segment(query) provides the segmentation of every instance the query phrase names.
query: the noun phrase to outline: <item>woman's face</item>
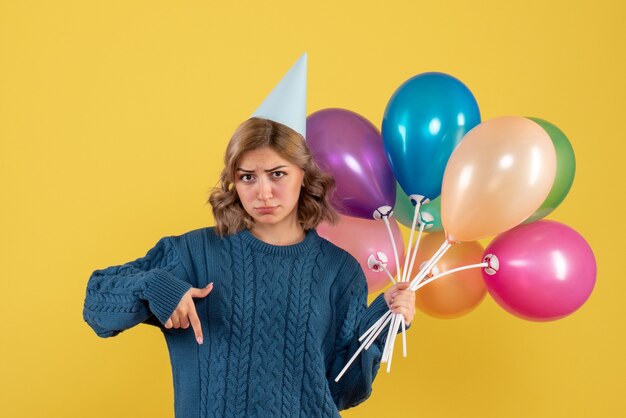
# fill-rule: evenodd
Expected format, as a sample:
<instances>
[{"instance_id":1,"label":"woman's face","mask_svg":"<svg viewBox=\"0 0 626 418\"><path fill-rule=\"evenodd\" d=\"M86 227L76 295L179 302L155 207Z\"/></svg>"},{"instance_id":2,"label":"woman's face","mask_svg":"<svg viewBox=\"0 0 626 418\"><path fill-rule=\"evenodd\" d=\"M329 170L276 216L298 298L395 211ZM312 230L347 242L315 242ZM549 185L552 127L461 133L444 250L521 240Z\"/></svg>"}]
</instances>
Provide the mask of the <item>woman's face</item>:
<instances>
[{"instance_id":1,"label":"woman's face","mask_svg":"<svg viewBox=\"0 0 626 418\"><path fill-rule=\"evenodd\" d=\"M270 148L265 147L260 149L249 151L243 154L235 171L235 187L240 200L247 213L252 217L256 224L276 225L288 225L297 221L297 206L305 172L299 167L291 163Z\"/></svg>"}]
</instances>

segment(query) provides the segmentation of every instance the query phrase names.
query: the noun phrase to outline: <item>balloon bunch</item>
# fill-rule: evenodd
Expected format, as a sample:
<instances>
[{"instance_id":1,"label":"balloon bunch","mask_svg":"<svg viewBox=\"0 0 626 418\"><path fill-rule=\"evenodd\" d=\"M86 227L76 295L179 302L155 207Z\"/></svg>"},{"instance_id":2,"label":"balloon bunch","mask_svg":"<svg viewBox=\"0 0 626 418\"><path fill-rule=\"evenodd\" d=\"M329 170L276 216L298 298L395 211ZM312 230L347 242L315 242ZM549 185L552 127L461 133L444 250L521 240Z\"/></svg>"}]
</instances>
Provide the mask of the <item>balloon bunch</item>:
<instances>
[{"instance_id":1,"label":"balloon bunch","mask_svg":"<svg viewBox=\"0 0 626 418\"><path fill-rule=\"evenodd\" d=\"M511 116L499 117L481 122L478 105L471 91L458 79L444 73L424 73L410 78L395 91L386 108L381 132L364 117L346 109L325 109L310 115L307 121L307 141L320 167L335 176L336 190L332 203L342 215L338 227L322 224L318 229L320 234L353 254L362 265L371 292L377 292L391 282L410 281L409 289L416 292L416 306L430 315L442 318L452 318L468 313L480 303L487 292L508 312L527 320L544 321L559 319L574 312L588 299L595 284L596 262L591 248L576 231L558 222L542 220L562 202L571 187L575 171L574 153L568 139L556 126L542 119ZM398 328L402 325L403 353L407 355L404 316L388 311L360 337L361 346L334 380L338 381L363 349L367 350L384 329L388 329L382 361L389 371ZM404 247L394 218L410 228L410 237L403 266ZM497 236L484 251L476 241L491 236ZM422 249L417 251L425 231Z\"/></svg>"}]
</instances>

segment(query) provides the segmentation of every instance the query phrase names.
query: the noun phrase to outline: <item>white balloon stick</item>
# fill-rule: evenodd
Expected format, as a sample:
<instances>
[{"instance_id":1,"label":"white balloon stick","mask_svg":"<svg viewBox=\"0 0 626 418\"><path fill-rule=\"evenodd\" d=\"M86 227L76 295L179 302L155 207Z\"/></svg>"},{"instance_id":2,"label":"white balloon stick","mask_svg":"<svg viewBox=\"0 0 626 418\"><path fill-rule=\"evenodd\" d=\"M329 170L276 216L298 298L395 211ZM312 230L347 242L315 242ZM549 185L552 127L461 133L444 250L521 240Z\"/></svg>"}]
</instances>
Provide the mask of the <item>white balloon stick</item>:
<instances>
[{"instance_id":1,"label":"white balloon stick","mask_svg":"<svg viewBox=\"0 0 626 418\"><path fill-rule=\"evenodd\" d=\"M425 225L424 223L420 223L420 226L417 241L412 254L411 259L410 265L408 271L413 271L413 268L416 256ZM408 274L407 272L407 278L409 273Z\"/></svg>"},{"instance_id":2,"label":"white balloon stick","mask_svg":"<svg viewBox=\"0 0 626 418\"><path fill-rule=\"evenodd\" d=\"M380 333L380 332L391 319L391 316L389 316L377 332L371 335L366 341L362 343L358 350L356 351L348 362L337 376L335 379L335 382L338 382L348 369L363 349L367 349Z\"/></svg>"},{"instance_id":3,"label":"white balloon stick","mask_svg":"<svg viewBox=\"0 0 626 418\"><path fill-rule=\"evenodd\" d=\"M387 332L387 336L386 336L381 360L382 364L387 362L389 346L389 343L391 336L390 332L395 319L395 315L392 315L391 318Z\"/></svg>"},{"instance_id":4,"label":"white balloon stick","mask_svg":"<svg viewBox=\"0 0 626 418\"><path fill-rule=\"evenodd\" d=\"M389 327L382 358L381 363L390 363L391 361L393 349L397 332L397 325L399 322L398 316L401 314L394 314L393 319L390 324ZM388 364L387 369L388 374L390 370L390 365Z\"/></svg>"},{"instance_id":5,"label":"white balloon stick","mask_svg":"<svg viewBox=\"0 0 626 418\"><path fill-rule=\"evenodd\" d=\"M376 331L380 325L386 318L387 316L391 315L392 312L389 310L376 321L359 339L359 341L361 341L366 338L369 334Z\"/></svg>"},{"instance_id":6,"label":"white balloon stick","mask_svg":"<svg viewBox=\"0 0 626 418\"><path fill-rule=\"evenodd\" d=\"M414 288L432 269L445 253L452 245L446 240L442 245L426 264L421 268L419 272L414 278L411 282L410 288Z\"/></svg>"},{"instance_id":7,"label":"white balloon stick","mask_svg":"<svg viewBox=\"0 0 626 418\"><path fill-rule=\"evenodd\" d=\"M402 329L403 347L403 356L406 357L407 357L406 335L406 325L404 317L402 317Z\"/></svg>"},{"instance_id":8,"label":"white balloon stick","mask_svg":"<svg viewBox=\"0 0 626 418\"><path fill-rule=\"evenodd\" d=\"M389 310L374 323L359 339L359 341L365 340L354 354L341 372L334 381L338 381L341 378L363 349L367 350L389 323L389 329L386 339L381 362L383 363L388 362L387 371L389 371L398 328L402 324L403 342L403 353L406 358L406 324L403 314L395 314ZM437 251L422 267L419 272L413 279L408 289L414 291L437 279L456 272L472 268L484 268L488 267L488 263L483 263L464 266L447 271L437 275L423 282L421 282L452 245L446 240ZM425 224L421 223L420 228L420 233L416 242L415 252ZM383 217L384 219L393 242L393 236L387 218ZM409 269L411 271L414 260L413 255ZM394 243L394 252L397 260L397 250ZM388 272L389 276L393 276Z\"/></svg>"},{"instance_id":9,"label":"white balloon stick","mask_svg":"<svg viewBox=\"0 0 626 418\"><path fill-rule=\"evenodd\" d=\"M397 280L400 280L401 274L401 265L400 267L398 252L394 237L390 225L388 218L388 216L383 216L382 218L386 226L392 246L394 254L396 266L396 276Z\"/></svg>"},{"instance_id":10,"label":"white balloon stick","mask_svg":"<svg viewBox=\"0 0 626 418\"><path fill-rule=\"evenodd\" d=\"M392 284L396 284L396 281L394 280L393 276L390 272L385 266L381 266L381 267L388 276Z\"/></svg>"},{"instance_id":11,"label":"white balloon stick","mask_svg":"<svg viewBox=\"0 0 626 418\"><path fill-rule=\"evenodd\" d=\"M436 280L448 275L461 271L474 268L485 268L489 267L489 263L480 263L478 264L468 265L449 270L432 277L422 282L417 285L414 291L416 291L422 287ZM414 289L409 289L412 290Z\"/></svg>"},{"instance_id":12,"label":"white balloon stick","mask_svg":"<svg viewBox=\"0 0 626 418\"><path fill-rule=\"evenodd\" d=\"M408 274L408 266L409 256L411 253L413 238L418 215L421 204L422 203L418 202L417 203L414 210L414 215L410 235L409 243L407 251L405 254L405 260L402 281L406 281Z\"/></svg>"},{"instance_id":13,"label":"white balloon stick","mask_svg":"<svg viewBox=\"0 0 626 418\"><path fill-rule=\"evenodd\" d=\"M410 284L409 289L414 290L414 288L427 274L445 253L450 248L451 244L446 240L439 249L423 267ZM393 345L395 341L395 334L396 336L400 322L396 319L391 324L388 337L393 334L394 338L391 342L391 346L387 347L389 340L386 343L385 351L388 357L382 356L388 362L387 369L388 373L390 370L390 364L392 356ZM397 315L402 315L400 314L395 314L397 318Z\"/></svg>"},{"instance_id":14,"label":"white balloon stick","mask_svg":"<svg viewBox=\"0 0 626 418\"><path fill-rule=\"evenodd\" d=\"M367 344L365 348L366 350L370 347L380 334L385 328L387 324L388 323L392 320L393 316L394 315L389 315L391 316L388 316L384 323L383 323L373 335L373 336Z\"/></svg>"}]
</instances>

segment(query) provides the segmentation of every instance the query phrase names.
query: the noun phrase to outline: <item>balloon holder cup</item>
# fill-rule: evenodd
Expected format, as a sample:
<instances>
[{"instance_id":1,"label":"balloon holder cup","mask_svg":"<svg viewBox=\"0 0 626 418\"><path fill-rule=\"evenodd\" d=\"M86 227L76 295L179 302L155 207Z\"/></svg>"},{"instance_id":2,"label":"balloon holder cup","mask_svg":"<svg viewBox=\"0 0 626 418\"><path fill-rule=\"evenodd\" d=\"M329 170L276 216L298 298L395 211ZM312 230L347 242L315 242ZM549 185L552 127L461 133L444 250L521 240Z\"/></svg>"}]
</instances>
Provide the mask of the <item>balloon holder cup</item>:
<instances>
[{"instance_id":1,"label":"balloon holder cup","mask_svg":"<svg viewBox=\"0 0 626 418\"><path fill-rule=\"evenodd\" d=\"M440 274L441 273L440 270L437 265L434 265L430 270L426 275L427 278L431 278ZM422 270L428 263L428 261L423 261L425 262L422 262L419 269Z\"/></svg>"},{"instance_id":2,"label":"balloon holder cup","mask_svg":"<svg viewBox=\"0 0 626 418\"><path fill-rule=\"evenodd\" d=\"M493 254L488 254L483 258L483 262L487 263L487 267L484 268L485 273L489 275L493 275L496 274L499 268L499 259Z\"/></svg>"},{"instance_id":3,"label":"balloon holder cup","mask_svg":"<svg viewBox=\"0 0 626 418\"><path fill-rule=\"evenodd\" d=\"M373 218L377 220L380 220L384 218L387 218L393 214L393 208L390 206L385 205L380 207L373 212Z\"/></svg>"},{"instance_id":4,"label":"balloon holder cup","mask_svg":"<svg viewBox=\"0 0 626 418\"><path fill-rule=\"evenodd\" d=\"M409 198L413 206L415 206L419 203L420 205L424 205L430 202L430 199L425 197L425 196L414 194L410 194Z\"/></svg>"},{"instance_id":5,"label":"balloon holder cup","mask_svg":"<svg viewBox=\"0 0 626 418\"><path fill-rule=\"evenodd\" d=\"M429 229L433 227L435 219L434 219L433 215L427 212L421 212L420 210L419 217L420 223L424 225L424 229Z\"/></svg>"},{"instance_id":6,"label":"balloon holder cup","mask_svg":"<svg viewBox=\"0 0 626 418\"><path fill-rule=\"evenodd\" d=\"M387 267L388 259L385 253L378 251L375 256L374 253L368 257L368 266L370 270L377 272L383 271Z\"/></svg>"}]
</instances>

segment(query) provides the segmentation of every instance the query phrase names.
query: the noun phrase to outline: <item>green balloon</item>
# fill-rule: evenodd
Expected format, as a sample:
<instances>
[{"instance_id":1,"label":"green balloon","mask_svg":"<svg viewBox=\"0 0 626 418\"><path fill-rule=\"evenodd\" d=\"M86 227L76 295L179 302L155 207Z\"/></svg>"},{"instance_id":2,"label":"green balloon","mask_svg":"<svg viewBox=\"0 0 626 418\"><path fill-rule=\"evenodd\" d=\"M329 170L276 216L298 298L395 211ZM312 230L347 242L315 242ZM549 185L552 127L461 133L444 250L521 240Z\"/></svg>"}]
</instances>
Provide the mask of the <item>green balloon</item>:
<instances>
[{"instance_id":1,"label":"green balloon","mask_svg":"<svg viewBox=\"0 0 626 418\"><path fill-rule=\"evenodd\" d=\"M409 228L411 228L413 221L415 208L406 194L398 183L396 181L396 200L393 215L398 221ZM439 232L444 230L441 221L441 204L440 197L437 198L421 206L420 211L421 218L426 222L425 232Z\"/></svg>"},{"instance_id":2,"label":"green balloon","mask_svg":"<svg viewBox=\"0 0 626 418\"><path fill-rule=\"evenodd\" d=\"M412 224L412 220L414 215L414 208L408 197L403 190L400 185L396 182L396 199L393 211L393 215L399 222L408 227L411 228Z\"/></svg>"},{"instance_id":3,"label":"green balloon","mask_svg":"<svg viewBox=\"0 0 626 418\"><path fill-rule=\"evenodd\" d=\"M565 134L557 127L550 122L537 118L527 117L541 126L549 135L555 147L557 161L556 174L553 185L547 197L540 207L524 222L525 224L533 222L543 218L549 214L564 200L568 193L574 180L575 170L575 158L572 146Z\"/></svg>"}]
</instances>

